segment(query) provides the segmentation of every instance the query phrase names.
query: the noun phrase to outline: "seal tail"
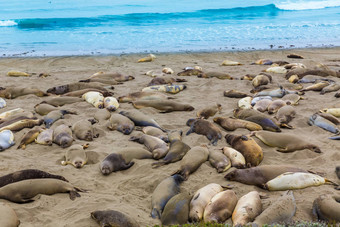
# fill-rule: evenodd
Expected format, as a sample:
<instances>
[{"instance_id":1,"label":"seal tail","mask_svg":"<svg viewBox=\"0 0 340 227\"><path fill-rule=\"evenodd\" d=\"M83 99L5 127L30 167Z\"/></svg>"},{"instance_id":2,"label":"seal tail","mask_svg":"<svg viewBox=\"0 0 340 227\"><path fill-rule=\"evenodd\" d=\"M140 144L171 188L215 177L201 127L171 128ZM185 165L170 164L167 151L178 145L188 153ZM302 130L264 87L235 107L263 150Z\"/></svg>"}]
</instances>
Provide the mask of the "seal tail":
<instances>
[{"instance_id":1,"label":"seal tail","mask_svg":"<svg viewBox=\"0 0 340 227\"><path fill-rule=\"evenodd\" d=\"M325 179L325 184L329 184L334 186L338 186L340 185L326 178Z\"/></svg>"}]
</instances>

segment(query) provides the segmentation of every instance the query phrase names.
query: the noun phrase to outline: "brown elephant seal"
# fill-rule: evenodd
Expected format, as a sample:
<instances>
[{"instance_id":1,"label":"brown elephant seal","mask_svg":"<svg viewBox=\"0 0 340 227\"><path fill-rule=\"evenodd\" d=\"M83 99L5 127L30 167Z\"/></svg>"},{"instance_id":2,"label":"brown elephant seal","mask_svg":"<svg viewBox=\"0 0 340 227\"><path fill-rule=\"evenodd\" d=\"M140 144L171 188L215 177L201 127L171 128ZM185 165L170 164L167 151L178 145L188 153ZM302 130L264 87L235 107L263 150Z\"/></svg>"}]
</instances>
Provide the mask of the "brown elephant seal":
<instances>
[{"instance_id":1,"label":"brown elephant seal","mask_svg":"<svg viewBox=\"0 0 340 227\"><path fill-rule=\"evenodd\" d=\"M136 126L152 126L160 129L164 131L165 131L156 121L147 115L137 110L132 110L128 111L122 111L118 113L120 114L127 117L131 120L133 121Z\"/></svg>"},{"instance_id":2,"label":"brown elephant seal","mask_svg":"<svg viewBox=\"0 0 340 227\"><path fill-rule=\"evenodd\" d=\"M275 100L270 103L268 107L268 112L269 114L273 114L277 112L281 107L282 109L282 107L287 105L286 101L284 101L280 99L276 100Z\"/></svg>"},{"instance_id":3,"label":"brown elephant seal","mask_svg":"<svg viewBox=\"0 0 340 227\"><path fill-rule=\"evenodd\" d=\"M127 117L123 115L115 113L112 113L107 127L111 130L116 130L126 135L129 135L133 130L135 126L134 122L132 121Z\"/></svg>"},{"instance_id":4,"label":"brown elephant seal","mask_svg":"<svg viewBox=\"0 0 340 227\"><path fill-rule=\"evenodd\" d=\"M157 137L161 139L165 142L169 142L168 134L164 132L160 129L152 126L145 126L147 127L143 127L142 132L145 134L152 136Z\"/></svg>"},{"instance_id":5,"label":"brown elephant seal","mask_svg":"<svg viewBox=\"0 0 340 227\"><path fill-rule=\"evenodd\" d=\"M94 74L90 77L90 79L94 79L95 78L108 80L112 79L116 81L121 82L129 81L135 79L134 77L129 75L129 76L124 75L120 73L112 73L98 72Z\"/></svg>"},{"instance_id":6,"label":"brown elephant seal","mask_svg":"<svg viewBox=\"0 0 340 227\"><path fill-rule=\"evenodd\" d=\"M307 173L308 172L304 170L296 167L285 165L261 165L259 166L253 167L245 169L236 169L232 171L225 175L224 179L231 181L236 181L245 184L250 185L254 185L263 188L264 184L269 181L284 173L289 172L303 172Z\"/></svg>"},{"instance_id":7,"label":"brown elephant seal","mask_svg":"<svg viewBox=\"0 0 340 227\"><path fill-rule=\"evenodd\" d=\"M176 79L175 79L171 77L166 77L162 76L164 77L156 77L151 80L148 84L147 86L160 85L165 84L172 85L172 83L176 82Z\"/></svg>"},{"instance_id":8,"label":"brown elephant seal","mask_svg":"<svg viewBox=\"0 0 340 227\"><path fill-rule=\"evenodd\" d=\"M19 181L31 179L50 178L52 178L62 180L68 182L63 176L51 174L47 172L42 171L37 169L24 169L26 170L22 170L11 173L0 177L0 188L8 184L14 183Z\"/></svg>"},{"instance_id":9,"label":"brown elephant seal","mask_svg":"<svg viewBox=\"0 0 340 227\"><path fill-rule=\"evenodd\" d=\"M275 117L282 127L282 125L287 125L289 128L293 128L287 124L295 117L296 113L295 108L290 105L286 105L286 106L281 107L277 112Z\"/></svg>"},{"instance_id":10,"label":"brown elephant seal","mask_svg":"<svg viewBox=\"0 0 340 227\"><path fill-rule=\"evenodd\" d=\"M165 94L158 92L133 92L135 93L131 93L125 96L122 96L118 98L119 103L131 102L139 100L158 100L171 99L175 99L172 97L170 97Z\"/></svg>"},{"instance_id":11,"label":"brown elephant seal","mask_svg":"<svg viewBox=\"0 0 340 227\"><path fill-rule=\"evenodd\" d=\"M257 101L253 108L254 109L261 112L264 112L268 110L268 108L273 101L269 99L264 99Z\"/></svg>"},{"instance_id":12,"label":"brown elephant seal","mask_svg":"<svg viewBox=\"0 0 340 227\"><path fill-rule=\"evenodd\" d=\"M322 81L317 83L304 88L301 90L300 90L301 92L308 91L322 91L322 89L330 85L330 83L326 81Z\"/></svg>"},{"instance_id":13,"label":"brown elephant seal","mask_svg":"<svg viewBox=\"0 0 340 227\"><path fill-rule=\"evenodd\" d=\"M231 162L228 157L227 157L220 151L214 150L210 150L209 153L209 161L211 165L215 168L216 168L217 172L220 173L227 171L231 166Z\"/></svg>"},{"instance_id":14,"label":"brown elephant seal","mask_svg":"<svg viewBox=\"0 0 340 227\"><path fill-rule=\"evenodd\" d=\"M68 104L72 104L77 102L81 102L85 101L81 98L68 96L62 96L58 97L54 97L46 100L43 102L46 103L56 107L62 106Z\"/></svg>"},{"instance_id":15,"label":"brown elephant seal","mask_svg":"<svg viewBox=\"0 0 340 227\"><path fill-rule=\"evenodd\" d=\"M151 107L161 111L161 113L166 113L174 111L190 111L194 110L194 107L188 104L183 104L175 101L169 100L139 100L132 102L133 106L137 109L139 109L145 107Z\"/></svg>"},{"instance_id":16,"label":"brown elephant seal","mask_svg":"<svg viewBox=\"0 0 340 227\"><path fill-rule=\"evenodd\" d=\"M226 134L225 138L228 144L241 153L244 157L246 161L246 165L249 167L256 166L260 164L263 159L263 153L262 149L252 138L245 135L239 136L230 134Z\"/></svg>"},{"instance_id":17,"label":"brown elephant seal","mask_svg":"<svg viewBox=\"0 0 340 227\"><path fill-rule=\"evenodd\" d=\"M37 137L43 130L43 129L39 127L35 127L37 128L34 128L26 133L21 140L21 141L18 147L16 148L19 149L25 149L27 144L29 144L33 142L34 142Z\"/></svg>"},{"instance_id":18,"label":"brown elephant seal","mask_svg":"<svg viewBox=\"0 0 340 227\"><path fill-rule=\"evenodd\" d=\"M5 123L0 124L0 131L8 130L15 131L19 131L25 128L33 128L34 126L38 126L42 124L43 122L43 120L35 117L31 118L23 117L19 117L8 121L3 122Z\"/></svg>"},{"instance_id":19,"label":"brown elephant seal","mask_svg":"<svg viewBox=\"0 0 340 227\"><path fill-rule=\"evenodd\" d=\"M256 191L252 191L247 194L242 196L238 201L232 215L233 226L244 226L248 223L253 221L262 211L262 205L259 193Z\"/></svg>"},{"instance_id":20,"label":"brown elephant seal","mask_svg":"<svg viewBox=\"0 0 340 227\"><path fill-rule=\"evenodd\" d=\"M190 174L194 172L208 159L209 153L208 149L206 145L202 145L200 146L196 146L190 149L182 159L180 162L180 166L178 170L171 175L178 174L179 174L183 176L184 180L187 180Z\"/></svg>"},{"instance_id":21,"label":"brown elephant seal","mask_svg":"<svg viewBox=\"0 0 340 227\"><path fill-rule=\"evenodd\" d=\"M59 120L64 118L64 115L69 114L74 114L76 113L71 111L65 110L54 110L50 112L43 118L46 128L50 128L52 124Z\"/></svg>"},{"instance_id":22,"label":"brown elephant seal","mask_svg":"<svg viewBox=\"0 0 340 227\"><path fill-rule=\"evenodd\" d=\"M100 83L96 82L91 82L87 83L81 82L75 82L77 83L72 83L64 85L62 85L54 87L48 89L47 92L48 93L59 95L61 95L70 92L86 89L93 88L106 92L107 90L108 89L104 88L105 84Z\"/></svg>"},{"instance_id":23,"label":"brown elephant seal","mask_svg":"<svg viewBox=\"0 0 340 227\"><path fill-rule=\"evenodd\" d=\"M152 194L151 207L152 208L151 215L152 218L157 218L161 219L161 215L165 206L170 199L177 194L180 193L180 184L183 180L182 176L177 174L166 178L158 184Z\"/></svg>"},{"instance_id":24,"label":"brown elephant seal","mask_svg":"<svg viewBox=\"0 0 340 227\"><path fill-rule=\"evenodd\" d=\"M204 73L203 71L196 69L187 69L183 71L178 73L177 76L196 76L205 78L207 77Z\"/></svg>"},{"instance_id":25,"label":"brown elephant seal","mask_svg":"<svg viewBox=\"0 0 340 227\"><path fill-rule=\"evenodd\" d=\"M228 117L215 117L213 120L214 122L218 124L223 128L228 131L233 131L239 128L245 128L251 131L255 131L262 130L262 128L260 125L253 122L239 119L236 119Z\"/></svg>"},{"instance_id":26,"label":"brown elephant seal","mask_svg":"<svg viewBox=\"0 0 340 227\"><path fill-rule=\"evenodd\" d=\"M78 144L74 144L76 145L72 145L70 148L69 147L65 153L65 157L64 155L65 160L60 163L65 166L66 165L70 164L77 168L81 168L88 162L88 158L84 149L85 148L89 145L85 146L83 146Z\"/></svg>"},{"instance_id":27,"label":"brown elephant seal","mask_svg":"<svg viewBox=\"0 0 340 227\"><path fill-rule=\"evenodd\" d=\"M93 78L89 78L91 79L79 80L79 82L86 83L101 83L107 85L115 85L122 84L122 82L119 82L114 79L109 79Z\"/></svg>"},{"instance_id":28,"label":"brown elephant seal","mask_svg":"<svg viewBox=\"0 0 340 227\"><path fill-rule=\"evenodd\" d=\"M97 109L93 117L94 117L95 120L100 123L106 122L111 116L111 113L106 109Z\"/></svg>"},{"instance_id":29,"label":"brown elephant seal","mask_svg":"<svg viewBox=\"0 0 340 227\"><path fill-rule=\"evenodd\" d=\"M264 74L260 74L258 75L252 80L252 84L255 88L260 86L262 85L266 85L272 81L272 77L270 75Z\"/></svg>"},{"instance_id":30,"label":"brown elephant seal","mask_svg":"<svg viewBox=\"0 0 340 227\"><path fill-rule=\"evenodd\" d=\"M20 224L20 222L15 211L8 205L4 203L0 202L0 226L5 227L18 227Z\"/></svg>"},{"instance_id":31,"label":"brown elephant seal","mask_svg":"<svg viewBox=\"0 0 340 227\"><path fill-rule=\"evenodd\" d=\"M340 89L340 85L335 83L331 84L323 88L320 93L321 95L331 92L338 91Z\"/></svg>"},{"instance_id":32,"label":"brown elephant seal","mask_svg":"<svg viewBox=\"0 0 340 227\"><path fill-rule=\"evenodd\" d=\"M215 125L208 121L203 119L189 119L186 123L186 125L190 127L190 128L186 134L187 135L194 132L201 135L205 135L212 145L216 146L217 145L217 141L222 138L222 134L220 129Z\"/></svg>"},{"instance_id":33,"label":"brown elephant seal","mask_svg":"<svg viewBox=\"0 0 340 227\"><path fill-rule=\"evenodd\" d=\"M173 132L169 132L169 137L170 145L169 150L165 157L161 160L157 162L152 163L152 168L156 168L167 164L176 162L181 160L190 149L190 146L189 146L181 140L182 136L182 131L177 131Z\"/></svg>"},{"instance_id":34,"label":"brown elephant seal","mask_svg":"<svg viewBox=\"0 0 340 227\"><path fill-rule=\"evenodd\" d=\"M25 203L34 201L32 198L39 194L52 195L58 193L69 193L71 201L80 196L78 192L82 192L84 191L74 186L67 182L58 179L48 178L45 179L34 179L24 180L14 183L12 183L0 188L0 198L5 199L12 202L19 203Z\"/></svg>"},{"instance_id":35,"label":"brown elephant seal","mask_svg":"<svg viewBox=\"0 0 340 227\"><path fill-rule=\"evenodd\" d=\"M317 221L322 220L320 221L325 221L329 223L338 222L340 222L340 196L335 196L329 195L323 194L325 195L321 195L316 199L314 200L313 205L313 214Z\"/></svg>"},{"instance_id":36,"label":"brown elephant seal","mask_svg":"<svg viewBox=\"0 0 340 227\"><path fill-rule=\"evenodd\" d=\"M46 115L52 111L57 110L58 110L58 108L52 105L48 104L44 101L39 104L35 105L34 108L35 112L39 114L40 115Z\"/></svg>"},{"instance_id":37,"label":"brown elephant seal","mask_svg":"<svg viewBox=\"0 0 340 227\"><path fill-rule=\"evenodd\" d=\"M218 112L220 113L222 109L222 108L221 104L217 104L215 105L209 106L203 109L198 111L196 115L199 118L209 119L208 118L213 116Z\"/></svg>"},{"instance_id":38,"label":"brown elephant seal","mask_svg":"<svg viewBox=\"0 0 340 227\"><path fill-rule=\"evenodd\" d=\"M298 105L299 100L305 99L304 98L297 94L288 94L284 96L283 95L282 100L288 102L286 101L290 102L290 105Z\"/></svg>"},{"instance_id":39,"label":"brown elephant seal","mask_svg":"<svg viewBox=\"0 0 340 227\"><path fill-rule=\"evenodd\" d=\"M211 78L226 79L233 80L234 78L227 73L217 72L214 71L210 72L206 72L205 74L201 74L197 76L200 78Z\"/></svg>"},{"instance_id":40,"label":"brown elephant seal","mask_svg":"<svg viewBox=\"0 0 340 227\"><path fill-rule=\"evenodd\" d=\"M140 225L133 219L125 214L118 211L112 210L106 210L104 211L97 211L91 212L91 217L102 226L106 226L125 227L139 227Z\"/></svg>"},{"instance_id":41,"label":"brown elephant seal","mask_svg":"<svg viewBox=\"0 0 340 227\"><path fill-rule=\"evenodd\" d=\"M80 120L73 124L72 128L73 134L77 139L88 141L93 141L93 139L98 137L100 135L97 133L95 133L95 130L92 125L90 121L83 119L84 120Z\"/></svg>"},{"instance_id":42,"label":"brown elephant seal","mask_svg":"<svg viewBox=\"0 0 340 227\"><path fill-rule=\"evenodd\" d=\"M129 139L131 141L135 141L139 143L144 144L153 155L153 158L157 160L164 157L167 153L169 149L168 145L162 140L156 137L151 136L144 134L140 136L134 136Z\"/></svg>"},{"instance_id":43,"label":"brown elephant seal","mask_svg":"<svg viewBox=\"0 0 340 227\"><path fill-rule=\"evenodd\" d=\"M227 191L220 192L213 196L209 203L207 205L204 210L204 215L203 219L205 223L210 222L219 223L223 223L228 219L230 218L237 203L238 199L235 193L231 190L225 190Z\"/></svg>"},{"instance_id":44,"label":"brown elephant seal","mask_svg":"<svg viewBox=\"0 0 340 227\"><path fill-rule=\"evenodd\" d=\"M187 223L188 221L189 208L189 204L191 197L188 193L184 192L185 193L181 193L174 196L168 201L163 210L161 218L162 225L182 225Z\"/></svg>"},{"instance_id":45,"label":"brown elephant seal","mask_svg":"<svg viewBox=\"0 0 340 227\"><path fill-rule=\"evenodd\" d=\"M224 147L220 150L222 150L223 154L227 156L230 160L231 162L231 166L237 168L245 168L246 166L246 162L244 156L238 151L230 147Z\"/></svg>"},{"instance_id":46,"label":"brown elephant seal","mask_svg":"<svg viewBox=\"0 0 340 227\"><path fill-rule=\"evenodd\" d=\"M224 91L223 95L226 97L233 98L243 98L248 96L248 94L235 90L230 90L228 91Z\"/></svg>"},{"instance_id":47,"label":"brown elephant seal","mask_svg":"<svg viewBox=\"0 0 340 227\"><path fill-rule=\"evenodd\" d=\"M126 162L121 154L116 153L112 153L105 157L105 159L101 162L100 167L100 169L103 175L108 175L113 172L124 170L125 170L131 167L135 163L132 161L126 164Z\"/></svg>"},{"instance_id":48,"label":"brown elephant seal","mask_svg":"<svg viewBox=\"0 0 340 227\"><path fill-rule=\"evenodd\" d=\"M69 126L65 125L66 124L62 124L60 125L54 129L53 136L53 142L64 148L71 146L71 145L74 140L72 136L72 131Z\"/></svg>"},{"instance_id":49,"label":"brown elephant seal","mask_svg":"<svg viewBox=\"0 0 340 227\"><path fill-rule=\"evenodd\" d=\"M47 145L51 146L53 142L53 132L54 130L50 128L51 129L46 129L39 133L39 134L35 140L36 143L38 144Z\"/></svg>"},{"instance_id":50,"label":"brown elephant seal","mask_svg":"<svg viewBox=\"0 0 340 227\"><path fill-rule=\"evenodd\" d=\"M293 191L288 191L276 200L266 209L258 216L255 219L251 224L254 226L260 227L266 225L271 225L281 223L279 224L283 223L287 224L291 222L294 215L295 215L296 211L296 204L295 199L293 193Z\"/></svg>"},{"instance_id":51,"label":"brown elephant seal","mask_svg":"<svg viewBox=\"0 0 340 227\"><path fill-rule=\"evenodd\" d=\"M40 97L46 96L48 95L44 92L38 89L27 88L11 87L7 87L7 88L0 90L0 97L10 99L14 99L18 97L32 94L37 96Z\"/></svg>"},{"instance_id":52,"label":"brown elephant seal","mask_svg":"<svg viewBox=\"0 0 340 227\"><path fill-rule=\"evenodd\" d=\"M255 136L259 139L264 143L269 146L273 147L277 147L277 151L286 153L291 152L298 150L308 149L317 153L321 153L321 151L319 147L318 146L311 143L300 138L296 135L294 134L284 133L280 133L280 134L272 132L264 131L260 131L258 132L254 132L251 134Z\"/></svg>"},{"instance_id":53,"label":"brown elephant seal","mask_svg":"<svg viewBox=\"0 0 340 227\"><path fill-rule=\"evenodd\" d=\"M152 153L149 151L143 148L139 147L129 147L118 150L117 152L114 153L121 154L123 158L126 163L130 163L133 159L152 159Z\"/></svg>"},{"instance_id":54,"label":"brown elephant seal","mask_svg":"<svg viewBox=\"0 0 340 227\"><path fill-rule=\"evenodd\" d=\"M114 95L114 93L109 91L105 91L94 88L88 88L84 89L75 91L68 92L62 95L64 96L81 97L86 93L92 91L101 93L104 97L106 97Z\"/></svg>"}]
</instances>

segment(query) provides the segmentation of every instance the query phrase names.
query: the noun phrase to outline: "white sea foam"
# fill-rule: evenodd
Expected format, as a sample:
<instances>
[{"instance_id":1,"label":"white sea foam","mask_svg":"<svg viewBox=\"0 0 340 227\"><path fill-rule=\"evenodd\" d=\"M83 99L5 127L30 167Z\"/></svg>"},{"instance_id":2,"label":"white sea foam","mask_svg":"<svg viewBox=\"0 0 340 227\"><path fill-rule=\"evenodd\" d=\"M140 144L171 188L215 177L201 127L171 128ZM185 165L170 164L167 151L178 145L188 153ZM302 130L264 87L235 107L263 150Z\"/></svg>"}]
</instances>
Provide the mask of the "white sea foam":
<instances>
[{"instance_id":1,"label":"white sea foam","mask_svg":"<svg viewBox=\"0 0 340 227\"><path fill-rule=\"evenodd\" d=\"M284 10L306 10L321 9L329 7L339 7L340 5L340 1L338 0L320 0L318 1L303 1L293 2L291 1L279 3L275 4L277 8Z\"/></svg>"},{"instance_id":2,"label":"white sea foam","mask_svg":"<svg viewBox=\"0 0 340 227\"><path fill-rule=\"evenodd\" d=\"M15 26L18 24L14 21L10 20L2 20L4 21L0 21L0 27L4 27Z\"/></svg>"}]
</instances>

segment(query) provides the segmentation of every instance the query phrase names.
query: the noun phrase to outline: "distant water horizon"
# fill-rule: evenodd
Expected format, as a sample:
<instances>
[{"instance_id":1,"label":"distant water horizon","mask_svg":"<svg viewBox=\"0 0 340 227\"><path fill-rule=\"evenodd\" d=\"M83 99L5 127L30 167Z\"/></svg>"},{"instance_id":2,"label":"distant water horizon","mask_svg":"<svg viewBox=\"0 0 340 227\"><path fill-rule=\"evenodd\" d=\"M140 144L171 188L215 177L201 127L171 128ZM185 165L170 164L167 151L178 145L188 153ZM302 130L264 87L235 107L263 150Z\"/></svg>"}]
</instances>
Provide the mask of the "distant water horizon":
<instances>
[{"instance_id":1,"label":"distant water horizon","mask_svg":"<svg viewBox=\"0 0 340 227\"><path fill-rule=\"evenodd\" d=\"M190 0L175 1L163 0L126 1L102 0L93 1L87 0L80 1L74 0L31 0L28 4L18 0L7 1L0 0L0 57L23 56L50 56L95 55L143 53L165 53L235 51L299 48L314 47L314 48L340 46L340 0L309 0L279 1L259 0L255 1L223 0L206 1L202 2Z\"/></svg>"}]
</instances>

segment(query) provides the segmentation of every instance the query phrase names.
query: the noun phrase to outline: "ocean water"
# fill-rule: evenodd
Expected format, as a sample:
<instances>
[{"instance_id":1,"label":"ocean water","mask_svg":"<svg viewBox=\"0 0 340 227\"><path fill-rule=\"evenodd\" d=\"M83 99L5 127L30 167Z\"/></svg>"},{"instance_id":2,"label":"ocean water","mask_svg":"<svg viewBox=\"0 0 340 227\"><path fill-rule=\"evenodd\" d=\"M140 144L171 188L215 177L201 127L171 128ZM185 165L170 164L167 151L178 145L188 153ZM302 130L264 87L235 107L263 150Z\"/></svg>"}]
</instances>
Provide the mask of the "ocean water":
<instances>
[{"instance_id":1,"label":"ocean water","mask_svg":"<svg viewBox=\"0 0 340 227\"><path fill-rule=\"evenodd\" d=\"M49 56L72 55L88 55L171 52L231 51L242 50L340 46L340 0L315 0L273 1L267 0L208 0L204 1L190 0L146 0L140 1L124 0L32 0L28 1L16 0L0 0L0 57L13 56Z\"/></svg>"}]
</instances>

